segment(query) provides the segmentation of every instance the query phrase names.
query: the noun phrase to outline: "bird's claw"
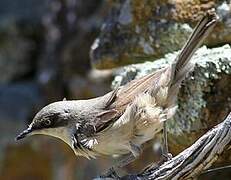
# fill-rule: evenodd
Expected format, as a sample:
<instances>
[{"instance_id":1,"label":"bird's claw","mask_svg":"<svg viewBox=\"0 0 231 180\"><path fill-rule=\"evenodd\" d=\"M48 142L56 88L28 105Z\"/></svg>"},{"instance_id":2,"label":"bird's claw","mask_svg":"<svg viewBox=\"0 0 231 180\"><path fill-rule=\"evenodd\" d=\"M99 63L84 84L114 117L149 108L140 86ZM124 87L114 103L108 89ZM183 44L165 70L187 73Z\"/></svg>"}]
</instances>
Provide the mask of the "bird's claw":
<instances>
[{"instance_id":1,"label":"bird's claw","mask_svg":"<svg viewBox=\"0 0 231 180\"><path fill-rule=\"evenodd\" d=\"M107 180L112 179L116 179L116 180L120 179L120 176L118 175L113 167L111 167L106 173L99 176L99 179L109 179Z\"/></svg>"},{"instance_id":2,"label":"bird's claw","mask_svg":"<svg viewBox=\"0 0 231 180\"><path fill-rule=\"evenodd\" d=\"M157 169L166 162L172 159L172 157L173 157L171 153L166 153L168 154L162 154L162 156L159 161L155 163L150 165L143 169L145 170L142 171L147 171L151 170L152 171L156 169Z\"/></svg>"},{"instance_id":3,"label":"bird's claw","mask_svg":"<svg viewBox=\"0 0 231 180\"><path fill-rule=\"evenodd\" d=\"M172 159L173 155L170 153L166 153L168 154L162 154L162 161L165 162L166 162Z\"/></svg>"}]
</instances>

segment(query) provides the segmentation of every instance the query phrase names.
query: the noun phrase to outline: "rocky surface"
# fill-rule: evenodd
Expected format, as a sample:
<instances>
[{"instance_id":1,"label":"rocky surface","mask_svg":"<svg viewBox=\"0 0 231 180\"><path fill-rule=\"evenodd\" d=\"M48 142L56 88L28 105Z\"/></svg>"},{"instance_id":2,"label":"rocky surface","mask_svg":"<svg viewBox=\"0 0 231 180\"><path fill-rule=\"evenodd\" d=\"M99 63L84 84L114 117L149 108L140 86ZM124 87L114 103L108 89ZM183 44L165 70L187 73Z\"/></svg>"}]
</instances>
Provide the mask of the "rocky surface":
<instances>
[{"instance_id":1,"label":"rocky surface","mask_svg":"<svg viewBox=\"0 0 231 180\"><path fill-rule=\"evenodd\" d=\"M215 8L221 20L205 43L209 46L215 46L231 42L230 30L231 20L231 16L230 1L221 0L223 1L209 0L202 1L194 0L175 0L153 1L126 0L120 1L112 1L112 8L108 16L101 29L100 35L97 38L91 48L91 59L93 66L99 69L108 69L119 66L152 60L162 57L167 53L180 49L188 37L197 21L205 11L211 8Z\"/></svg>"},{"instance_id":2,"label":"rocky surface","mask_svg":"<svg viewBox=\"0 0 231 180\"><path fill-rule=\"evenodd\" d=\"M178 98L178 109L176 114L173 119L169 120L167 123L169 134L170 148L172 153L176 154L178 153L190 145L199 137L209 129L222 121L231 110L231 95L230 91L231 87L231 49L229 45L222 46L224 47L208 49L205 46L199 49L193 57L192 62L196 64L193 72L191 72L183 83ZM146 62L142 64L131 65L123 68L119 71L112 84L114 87L125 84L133 79L140 77L158 69L164 67L174 60L178 52L171 54L167 54L164 58L151 62Z\"/></svg>"},{"instance_id":3,"label":"rocky surface","mask_svg":"<svg viewBox=\"0 0 231 180\"><path fill-rule=\"evenodd\" d=\"M41 29L40 18L44 12L45 2L44 0L40 1L39 3L35 0L21 0L23 1L18 0L14 1L13 5L5 0L0 1L0 64L0 70L1 74L0 79L0 83L5 83L23 78L29 75L34 70L35 66L35 62L34 58L36 53L37 53L38 43L37 41L43 31Z\"/></svg>"},{"instance_id":4,"label":"rocky surface","mask_svg":"<svg viewBox=\"0 0 231 180\"><path fill-rule=\"evenodd\" d=\"M85 1L79 0L66 1L54 0L49 5L49 11L44 15L42 23L46 31L45 41L39 59L37 77L38 81L41 85L43 91L49 102L61 99L65 96L72 94L72 90L65 88L75 76L80 76L79 78L85 79L90 70L89 51L91 45L96 36L96 34L99 30L102 22L103 16L106 10L107 4L101 0L97 0L93 3L89 0ZM94 95L94 90L87 89ZM89 96L85 96L86 99ZM81 97L83 97L82 93Z\"/></svg>"}]
</instances>

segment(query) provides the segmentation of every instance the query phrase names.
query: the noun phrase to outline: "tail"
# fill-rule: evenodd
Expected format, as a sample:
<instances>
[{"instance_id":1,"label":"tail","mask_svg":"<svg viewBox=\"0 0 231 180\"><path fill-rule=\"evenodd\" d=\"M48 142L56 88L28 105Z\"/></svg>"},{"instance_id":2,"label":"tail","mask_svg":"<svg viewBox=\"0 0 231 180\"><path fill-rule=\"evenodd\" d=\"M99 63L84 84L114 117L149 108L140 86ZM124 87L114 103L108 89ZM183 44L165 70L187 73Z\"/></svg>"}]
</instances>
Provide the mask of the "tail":
<instances>
[{"instance_id":1,"label":"tail","mask_svg":"<svg viewBox=\"0 0 231 180\"><path fill-rule=\"evenodd\" d=\"M203 42L204 40L214 27L218 19L218 17L215 12L213 8L212 10L208 11L206 14L200 21L197 25L189 38L183 47L180 53L175 60L173 64L172 64L174 69L173 69L172 73L174 73L172 77L173 77L172 81L172 85L176 84L177 82L181 82L185 76L186 73L190 71L191 67L189 62L192 56L197 49Z\"/></svg>"}]
</instances>

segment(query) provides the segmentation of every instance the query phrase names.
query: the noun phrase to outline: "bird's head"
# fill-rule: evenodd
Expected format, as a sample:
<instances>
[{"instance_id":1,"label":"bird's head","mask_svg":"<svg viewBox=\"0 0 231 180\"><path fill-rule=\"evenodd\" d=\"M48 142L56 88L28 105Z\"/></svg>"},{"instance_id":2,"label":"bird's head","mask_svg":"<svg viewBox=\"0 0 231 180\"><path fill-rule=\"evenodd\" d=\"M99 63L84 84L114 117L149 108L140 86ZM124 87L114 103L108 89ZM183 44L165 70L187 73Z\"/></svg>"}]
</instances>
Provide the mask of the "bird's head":
<instances>
[{"instance_id":1,"label":"bird's head","mask_svg":"<svg viewBox=\"0 0 231 180\"><path fill-rule=\"evenodd\" d=\"M66 106L66 101L60 101L48 105L43 108L36 114L28 128L21 133L16 137L16 140L19 140L31 135L37 134L41 134L48 135L59 138L68 143L69 139L70 133L69 133L71 124L73 123L73 121L71 117L71 111L72 113L70 106Z\"/></svg>"}]
</instances>

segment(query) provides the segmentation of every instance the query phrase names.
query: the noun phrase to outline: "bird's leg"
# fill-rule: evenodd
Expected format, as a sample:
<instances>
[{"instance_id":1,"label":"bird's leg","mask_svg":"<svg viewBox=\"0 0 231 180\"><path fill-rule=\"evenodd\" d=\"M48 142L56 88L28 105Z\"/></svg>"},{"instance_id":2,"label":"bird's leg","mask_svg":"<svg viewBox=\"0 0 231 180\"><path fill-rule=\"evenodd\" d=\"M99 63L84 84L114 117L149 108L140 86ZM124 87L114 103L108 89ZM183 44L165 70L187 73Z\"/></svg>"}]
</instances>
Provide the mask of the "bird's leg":
<instances>
[{"instance_id":1,"label":"bird's leg","mask_svg":"<svg viewBox=\"0 0 231 180\"><path fill-rule=\"evenodd\" d=\"M117 170L124 167L125 166L129 164L135 160L140 156L141 152L142 152L140 147L130 142L131 151L132 151L131 153L124 155L121 156L117 161L114 166L109 169L106 173L100 176L100 178L109 178L120 179L119 175L116 173L116 169Z\"/></svg>"},{"instance_id":2,"label":"bird's leg","mask_svg":"<svg viewBox=\"0 0 231 180\"><path fill-rule=\"evenodd\" d=\"M118 169L122 168L135 160L137 158L131 153L130 153L126 155L122 155L119 159L115 164L115 165L108 169L107 172L101 175L100 174L100 178L107 178L120 179L120 177L117 173Z\"/></svg>"},{"instance_id":3,"label":"bird's leg","mask_svg":"<svg viewBox=\"0 0 231 180\"><path fill-rule=\"evenodd\" d=\"M150 166L149 164L146 168L145 167L143 171L147 171L155 169L157 169L165 162L171 159L172 159L172 154L168 152L167 134L166 120L165 122L164 120L163 127L163 138L162 136L163 141L162 152L162 156L158 162L154 163L153 162Z\"/></svg>"},{"instance_id":4,"label":"bird's leg","mask_svg":"<svg viewBox=\"0 0 231 180\"><path fill-rule=\"evenodd\" d=\"M166 121L164 121L163 126L163 142L162 155L162 159L161 161L165 162L171 159L172 159L172 155L173 154L169 153L168 148L168 143L167 138L168 140L167 133L167 128Z\"/></svg>"},{"instance_id":5,"label":"bird's leg","mask_svg":"<svg viewBox=\"0 0 231 180\"><path fill-rule=\"evenodd\" d=\"M130 143L131 153L121 156L116 165L117 168L121 168L129 164L135 160L141 155L142 151L140 147L136 145L131 142Z\"/></svg>"},{"instance_id":6,"label":"bird's leg","mask_svg":"<svg viewBox=\"0 0 231 180\"><path fill-rule=\"evenodd\" d=\"M106 177L106 179L110 178L115 179L120 179L120 177L117 173L114 167L112 167L108 169L106 173L101 174L98 178L94 178L98 180L99 179L100 180L101 179L105 179Z\"/></svg>"},{"instance_id":7,"label":"bird's leg","mask_svg":"<svg viewBox=\"0 0 231 180\"><path fill-rule=\"evenodd\" d=\"M134 161L136 158L132 153L130 153L125 155L124 155L120 157L118 161L115 165L116 168L122 168L127 165Z\"/></svg>"}]
</instances>

